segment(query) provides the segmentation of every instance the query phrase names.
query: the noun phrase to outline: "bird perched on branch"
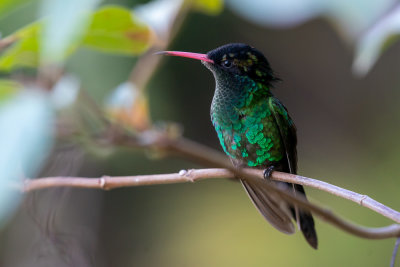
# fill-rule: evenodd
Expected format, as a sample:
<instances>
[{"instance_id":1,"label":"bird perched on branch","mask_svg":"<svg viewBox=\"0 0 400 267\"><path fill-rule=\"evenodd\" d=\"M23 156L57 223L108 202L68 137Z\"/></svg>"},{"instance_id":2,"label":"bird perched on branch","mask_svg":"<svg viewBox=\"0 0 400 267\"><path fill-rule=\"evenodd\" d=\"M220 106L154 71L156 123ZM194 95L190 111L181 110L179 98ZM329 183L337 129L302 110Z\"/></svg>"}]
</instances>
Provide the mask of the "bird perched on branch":
<instances>
[{"instance_id":1,"label":"bird perched on branch","mask_svg":"<svg viewBox=\"0 0 400 267\"><path fill-rule=\"evenodd\" d=\"M173 51L165 51L160 54L198 59L213 73L216 83L216 87L211 106L211 119L223 149L236 167L251 167L265 170L264 175L268 180L273 170L297 174L297 154L296 149L297 139L295 126L284 105L272 94L271 89L274 83L278 79L274 74L267 59L260 51L248 45L239 43L234 43L219 47L205 54ZM292 234L295 230L292 219L296 220L307 242L316 250L318 243L313 218L310 212L301 209L292 204L288 203L277 195L249 181L240 180L248 194L259 211L275 228L286 234ZM304 188L300 185L273 181L277 186L294 194L305 198Z\"/></svg>"}]
</instances>

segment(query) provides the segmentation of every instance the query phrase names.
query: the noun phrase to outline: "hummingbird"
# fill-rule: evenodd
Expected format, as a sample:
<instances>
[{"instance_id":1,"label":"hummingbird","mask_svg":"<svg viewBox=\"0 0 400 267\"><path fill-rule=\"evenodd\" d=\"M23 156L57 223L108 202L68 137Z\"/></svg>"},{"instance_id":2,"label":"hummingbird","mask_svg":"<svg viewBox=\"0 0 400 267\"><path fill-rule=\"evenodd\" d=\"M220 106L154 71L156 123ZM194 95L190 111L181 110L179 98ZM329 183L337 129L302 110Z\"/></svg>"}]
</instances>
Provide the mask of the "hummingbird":
<instances>
[{"instance_id":1,"label":"hummingbird","mask_svg":"<svg viewBox=\"0 0 400 267\"><path fill-rule=\"evenodd\" d=\"M273 170L297 174L297 143L296 128L286 108L279 99L275 97L271 91L275 82L280 80L274 73L266 57L257 49L246 44L238 43L231 43L219 47L204 54L175 51L168 51L158 52L162 54L189 58L200 60L213 74L216 84L215 92L212 100L210 113L212 122L223 150L230 158L234 166L240 168L255 168L264 170L264 178L269 179ZM277 195L266 191L250 181L240 180L252 201L259 211L270 224L283 233L292 234L295 230L292 219L296 221L306 240L313 248L317 249L318 243L313 217L311 213L285 201ZM280 188L305 199L304 186L269 180Z\"/></svg>"}]
</instances>

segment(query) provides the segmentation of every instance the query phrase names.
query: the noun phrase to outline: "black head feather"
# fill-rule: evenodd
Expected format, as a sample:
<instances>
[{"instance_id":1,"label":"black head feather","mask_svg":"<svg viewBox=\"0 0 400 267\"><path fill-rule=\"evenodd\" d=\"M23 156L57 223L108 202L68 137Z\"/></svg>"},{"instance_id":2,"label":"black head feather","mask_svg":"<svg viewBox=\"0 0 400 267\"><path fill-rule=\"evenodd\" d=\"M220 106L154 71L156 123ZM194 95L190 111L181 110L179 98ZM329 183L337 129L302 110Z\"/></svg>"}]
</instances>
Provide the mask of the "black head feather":
<instances>
[{"instance_id":1,"label":"black head feather","mask_svg":"<svg viewBox=\"0 0 400 267\"><path fill-rule=\"evenodd\" d=\"M214 61L212 68L213 67L219 70L230 72L242 76L247 76L256 82L260 82L268 86L272 85L272 83L279 80L274 74L268 61L262 53L256 49L248 45L240 43L232 43L217 48L207 53L208 58Z\"/></svg>"}]
</instances>

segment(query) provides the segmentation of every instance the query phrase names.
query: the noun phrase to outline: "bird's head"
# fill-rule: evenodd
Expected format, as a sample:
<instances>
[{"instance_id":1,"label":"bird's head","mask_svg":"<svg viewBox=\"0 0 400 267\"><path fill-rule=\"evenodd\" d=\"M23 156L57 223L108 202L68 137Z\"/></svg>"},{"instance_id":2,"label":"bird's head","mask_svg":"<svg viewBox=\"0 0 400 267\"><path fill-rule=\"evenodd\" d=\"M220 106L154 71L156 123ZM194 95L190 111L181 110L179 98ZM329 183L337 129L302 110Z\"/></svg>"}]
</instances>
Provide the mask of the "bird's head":
<instances>
[{"instance_id":1,"label":"bird's head","mask_svg":"<svg viewBox=\"0 0 400 267\"><path fill-rule=\"evenodd\" d=\"M240 43L233 43L222 46L210 51L206 54L202 54L174 51L166 51L159 53L162 54L191 58L201 60L205 66L213 72L216 76L221 75L225 75L244 76L249 78L258 83L262 83L267 86L269 86L275 81L279 80L274 74L270 66L268 61L262 53L256 49L248 45Z\"/></svg>"}]
</instances>

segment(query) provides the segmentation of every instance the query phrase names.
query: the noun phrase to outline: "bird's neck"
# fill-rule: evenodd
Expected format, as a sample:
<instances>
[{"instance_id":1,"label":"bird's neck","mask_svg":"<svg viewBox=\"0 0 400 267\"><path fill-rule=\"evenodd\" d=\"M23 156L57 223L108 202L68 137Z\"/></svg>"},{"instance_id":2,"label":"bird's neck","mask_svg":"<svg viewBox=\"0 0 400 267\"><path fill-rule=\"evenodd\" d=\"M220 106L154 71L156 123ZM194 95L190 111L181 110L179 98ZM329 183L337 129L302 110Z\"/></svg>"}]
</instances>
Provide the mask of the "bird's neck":
<instances>
[{"instance_id":1,"label":"bird's neck","mask_svg":"<svg viewBox=\"0 0 400 267\"><path fill-rule=\"evenodd\" d=\"M260 98L264 98L272 94L271 93L268 87L262 84L254 82L253 80L247 77L236 75L214 75L216 82L216 88L212 102L211 109L211 116L213 121L216 121L220 124L228 124L239 119L240 111L243 107L250 106Z\"/></svg>"}]
</instances>

